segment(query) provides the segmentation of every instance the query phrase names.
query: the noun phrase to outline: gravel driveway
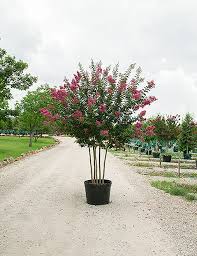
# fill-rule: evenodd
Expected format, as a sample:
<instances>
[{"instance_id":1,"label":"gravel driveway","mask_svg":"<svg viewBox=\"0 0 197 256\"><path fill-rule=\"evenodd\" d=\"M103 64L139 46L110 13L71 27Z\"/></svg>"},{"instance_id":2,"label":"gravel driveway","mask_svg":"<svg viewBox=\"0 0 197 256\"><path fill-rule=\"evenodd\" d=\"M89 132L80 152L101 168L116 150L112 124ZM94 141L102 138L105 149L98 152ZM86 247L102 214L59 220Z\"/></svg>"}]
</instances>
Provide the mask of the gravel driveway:
<instances>
[{"instance_id":1,"label":"gravel driveway","mask_svg":"<svg viewBox=\"0 0 197 256\"><path fill-rule=\"evenodd\" d=\"M197 205L176 197L172 197L151 187L147 179L136 172L133 168L124 165L122 161L109 154L107 165L107 178L112 179L111 204L103 206L91 206L85 203L85 195L83 181L89 178L88 153L86 148L81 148L70 138L60 138L61 143L54 148L42 152L0 169L0 256L36 256L40 255L53 256L147 256L157 255L161 256L188 255L197 256Z\"/></svg>"}]
</instances>

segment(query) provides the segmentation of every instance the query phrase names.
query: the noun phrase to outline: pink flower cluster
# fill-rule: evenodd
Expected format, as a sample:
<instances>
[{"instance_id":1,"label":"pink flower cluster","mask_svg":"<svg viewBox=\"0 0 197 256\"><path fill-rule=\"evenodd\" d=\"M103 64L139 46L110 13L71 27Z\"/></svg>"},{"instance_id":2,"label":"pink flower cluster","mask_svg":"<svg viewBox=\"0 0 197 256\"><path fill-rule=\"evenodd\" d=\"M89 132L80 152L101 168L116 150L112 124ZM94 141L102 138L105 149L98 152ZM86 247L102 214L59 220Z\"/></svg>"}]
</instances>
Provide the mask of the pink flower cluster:
<instances>
[{"instance_id":1,"label":"pink flower cluster","mask_svg":"<svg viewBox=\"0 0 197 256\"><path fill-rule=\"evenodd\" d=\"M98 120L96 120L96 126L99 127L103 125L103 122Z\"/></svg>"},{"instance_id":2,"label":"pink flower cluster","mask_svg":"<svg viewBox=\"0 0 197 256\"><path fill-rule=\"evenodd\" d=\"M110 74L107 78L107 79L110 84L114 84L116 82L114 78L113 80L113 78Z\"/></svg>"},{"instance_id":3,"label":"pink flower cluster","mask_svg":"<svg viewBox=\"0 0 197 256\"><path fill-rule=\"evenodd\" d=\"M83 114L80 110L76 110L72 115L73 118L77 120L82 120L83 116Z\"/></svg>"},{"instance_id":4,"label":"pink flower cluster","mask_svg":"<svg viewBox=\"0 0 197 256\"><path fill-rule=\"evenodd\" d=\"M146 110L144 110L140 112L139 115L140 118L145 116L146 112Z\"/></svg>"},{"instance_id":5,"label":"pink flower cluster","mask_svg":"<svg viewBox=\"0 0 197 256\"><path fill-rule=\"evenodd\" d=\"M121 92L125 91L127 86L127 84L123 82L123 83L120 84L118 88L118 91Z\"/></svg>"},{"instance_id":6,"label":"pink flower cluster","mask_svg":"<svg viewBox=\"0 0 197 256\"><path fill-rule=\"evenodd\" d=\"M119 118L121 114L121 112L119 111L115 111L115 113L114 113L117 118Z\"/></svg>"},{"instance_id":7,"label":"pink flower cluster","mask_svg":"<svg viewBox=\"0 0 197 256\"><path fill-rule=\"evenodd\" d=\"M101 136L109 136L109 131L107 130L101 130L100 133Z\"/></svg>"},{"instance_id":8,"label":"pink flower cluster","mask_svg":"<svg viewBox=\"0 0 197 256\"><path fill-rule=\"evenodd\" d=\"M134 79L131 80L131 85L135 85L136 84L136 80Z\"/></svg>"},{"instance_id":9,"label":"pink flower cluster","mask_svg":"<svg viewBox=\"0 0 197 256\"><path fill-rule=\"evenodd\" d=\"M154 136L155 135L154 130L155 130L155 126L148 126L147 128L146 126L146 131L145 132L146 136Z\"/></svg>"},{"instance_id":10,"label":"pink flower cluster","mask_svg":"<svg viewBox=\"0 0 197 256\"><path fill-rule=\"evenodd\" d=\"M55 88L51 89L51 95L53 99L63 102L65 102L66 97L68 96L68 92L63 88L61 86L61 89L57 89Z\"/></svg>"},{"instance_id":11,"label":"pink flower cluster","mask_svg":"<svg viewBox=\"0 0 197 256\"><path fill-rule=\"evenodd\" d=\"M70 85L68 82L67 86L68 85L71 91L75 92L79 86L79 83L81 78L81 74L77 71L77 74L74 74L74 78L72 80Z\"/></svg>"},{"instance_id":12,"label":"pink flower cluster","mask_svg":"<svg viewBox=\"0 0 197 256\"><path fill-rule=\"evenodd\" d=\"M47 120L54 121L55 121L59 119L60 118L59 114L52 115L52 113L46 108L41 108L40 111L41 114L47 118L49 119Z\"/></svg>"},{"instance_id":13,"label":"pink flower cluster","mask_svg":"<svg viewBox=\"0 0 197 256\"><path fill-rule=\"evenodd\" d=\"M96 104L96 98L89 97L88 100L87 105L89 106L87 107L92 107L92 105Z\"/></svg>"},{"instance_id":14,"label":"pink flower cluster","mask_svg":"<svg viewBox=\"0 0 197 256\"><path fill-rule=\"evenodd\" d=\"M101 104L99 107L99 111L102 113L106 112L106 104Z\"/></svg>"},{"instance_id":15,"label":"pink flower cluster","mask_svg":"<svg viewBox=\"0 0 197 256\"><path fill-rule=\"evenodd\" d=\"M158 99L154 96L149 96L148 98L144 99L141 105L142 108L146 106L147 105L149 105L153 102L157 100Z\"/></svg>"},{"instance_id":16,"label":"pink flower cluster","mask_svg":"<svg viewBox=\"0 0 197 256\"><path fill-rule=\"evenodd\" d=\"M107 91L108 94L112 95L113 93L113 89L112 88L108 88Z\"/></svg>"},{"instance_id":17,"label":"pink flower cluster","mask_svg":"<svg viewBox=\"0 0 197 256\"><path fill-rule=\"evenodd\" d=\"M137 129L141 129L142 128L142 124L139 120L137 123L136 121L135 128Z\"/></svg>"},{"instance_id":18,"label":"pink flower cluster","mask_svg":"<svg viewBox=\"0 0 197 256\"><path fill-rule=\"evenodd\" d=\"M152 81L147 81L148 87L149 88L151 89L155 87L155 83L154 80L150 80Z\"/></svg>"},{"instance_id":19,"label":"pink flower cluster","mask_svg":"<svg viewBox=\"0 0 197 256\"><path fill-rule=\"evenodd\" d=\"M142 95L140 90L134 89L132 91L132 98L136 100L139 100L140 99Z\"/></svg>"},{"instance_id":20,"label":"pink flower cluster","mask_svg":"<svg viewBox=\"0 0 197 256\"><path fill-rule=\"evenodd\" d=\"M74 104L78 104L79 102L79 100L77 96L74 96L72 99L72 103Z\"/></svg>"}]
</instances>

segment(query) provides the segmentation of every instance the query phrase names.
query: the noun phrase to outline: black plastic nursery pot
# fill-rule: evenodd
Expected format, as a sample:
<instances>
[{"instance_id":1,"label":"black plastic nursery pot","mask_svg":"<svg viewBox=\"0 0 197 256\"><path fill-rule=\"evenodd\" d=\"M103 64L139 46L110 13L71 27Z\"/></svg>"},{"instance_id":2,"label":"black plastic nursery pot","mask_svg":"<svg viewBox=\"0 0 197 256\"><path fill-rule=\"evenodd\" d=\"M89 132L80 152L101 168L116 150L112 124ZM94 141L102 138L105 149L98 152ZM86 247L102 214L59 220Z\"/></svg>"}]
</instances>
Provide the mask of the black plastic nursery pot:
<instances>
[{"instance_id":1,"label":"black plastic nursery pot","mask_svg":"<svg viewBox=\"0 0 197 256\"><path fill-rule=\"evenodd\" d=\"M136 146L135 145L134 150L138 150L138 146Z\"/></svg>"},{"instance_id":2,"label":"black plastic nursery pot","mask_svg":"<svg viewBox=\"0 0 197 256\"><path fill-rule=\"evenodd\" d=\"M184 153L183 155L184 159L190 160L192 156L192 155L188 153Z\"/></svg>"},{"instance_id":3,"label":"black plastic nursery pot","mask_svg":"<svg viewBox=\"0 0 197 256\"><path fill-rule=\"evenodd\" d=\"M140 151L141 153L145 152L145 148L141 148Z\"/></svg>"},{"instance_id":4,"label":"black plastic nursery pot","mask_svg":"<svg viewBox=\"0 0 197 256\"><path fill-rule=\"evenodd\" d=\"M171 162L172 156L170 155L163 155L163 162Z\"/></svg>"},{"instance_id":5,"label":"black plastic nursery pot","mask_svg":"<svg viewBox=\"0 0 197 256\"><path fill-rule=\"evenodd\" d=\"M160 153L158 152L153 152L153 158L160 158Z\"/></svg>"},{"instance_id":6,"label":"black plastic nursery pot","mask_svg":"<svg viewBox=\"0 0 197 256\"><path fill-rule=\"evenodd\" d=\"M111 186L112 182L109 180L104 180L104 184L100 183L102 184L91 183L93 182L90 180L86 180L84 183L85 187L87 203L91 205L102 205L109 204L110 200L110 194Z\"/></svg>"}]
</instances>

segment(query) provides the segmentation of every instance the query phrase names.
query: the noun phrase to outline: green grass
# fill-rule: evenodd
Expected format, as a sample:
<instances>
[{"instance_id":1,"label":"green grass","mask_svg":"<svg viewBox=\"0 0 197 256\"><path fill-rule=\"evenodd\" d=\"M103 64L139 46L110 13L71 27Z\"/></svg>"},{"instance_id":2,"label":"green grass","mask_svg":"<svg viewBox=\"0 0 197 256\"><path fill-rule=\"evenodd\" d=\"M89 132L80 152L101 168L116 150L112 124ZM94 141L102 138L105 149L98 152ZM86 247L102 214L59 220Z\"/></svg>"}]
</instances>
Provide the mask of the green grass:
<instances>
[{"instance_id":1,"label":"green grass","mask_svg":"<svg viewBox=\"0 0 197 256\"><path fill-rule=\"evenodd\" d=\"M166 172L158 171L154 171L150 172L143 175L155 176L168 177L178 178L178 173L174 172L168 172L164 171ZM187 172L189 173L181 173L180 177L183 178L197 178L197 172L195 173Z\"/></svg>"},{"instance_id":2,"label":"green grass","mask_svg":"<svg viewBox=\"0 0 197 256\"><path fill-rule=\"evenodd\" d=\"M55 143L55 141L54 139L49 137L47 138L39 138L36 143L33 140L33 144L31 148L28 146L29 138L27 137L23 137L19 138L19 137L6 136L2 136L1 138L0 136L0 161L1 161L8 158L16 158L20 156L21 154L26 153L30 151L35 151L33 150L41 149L42 147L51 145Z\"/></svg>"},{"instance_id":3,"label":"green grass","mask_svg":"<svg viewBox=\"0 0 197 256\"><path fill-rule=\"evenodd\" d=\"M154 187L164 191L169 194L177 196L181 196L191 201L192 200L197 200L197 185L181 184L175 183L177 182L163 181L152 181L151 184Z\"/></svg>"}]
</instances>

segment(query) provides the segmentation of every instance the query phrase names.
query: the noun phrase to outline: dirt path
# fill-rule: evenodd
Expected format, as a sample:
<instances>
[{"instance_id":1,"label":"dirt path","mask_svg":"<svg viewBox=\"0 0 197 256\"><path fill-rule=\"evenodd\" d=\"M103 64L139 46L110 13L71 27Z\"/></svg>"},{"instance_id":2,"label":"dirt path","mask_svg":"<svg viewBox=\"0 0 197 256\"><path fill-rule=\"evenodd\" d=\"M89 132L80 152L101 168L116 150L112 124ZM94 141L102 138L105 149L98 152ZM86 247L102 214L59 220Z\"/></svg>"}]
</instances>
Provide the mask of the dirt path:
<instances>
[{"instance_id":1,"label":"dirt path","mask_svg":"<svg viewBox=\"0 0 197 256\"><path fill-rule=\"evenodd\" d=\"M107 170L107 177L113 181L111 195L112 203L104 206L91 206L85 203L85 197L83 181L89 177L89 170L87 149L81 148L70 138L61 138L62 142L54 148L40 153L0 169L0 256L36 256L40 255L53 256L117 256L152 256L197 255L191 254L189 249L182 250L177 243L176 239L169 229L172 216L167 216L169 220L169 226L164 226L160 221L161 211L156 209L162 208L162 197L169 198L163 194L150 187L142 176L133 172L119 160L110 155L108 159Z\"/></svg>"}]
</instances>

